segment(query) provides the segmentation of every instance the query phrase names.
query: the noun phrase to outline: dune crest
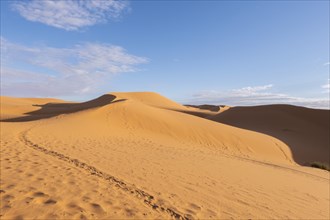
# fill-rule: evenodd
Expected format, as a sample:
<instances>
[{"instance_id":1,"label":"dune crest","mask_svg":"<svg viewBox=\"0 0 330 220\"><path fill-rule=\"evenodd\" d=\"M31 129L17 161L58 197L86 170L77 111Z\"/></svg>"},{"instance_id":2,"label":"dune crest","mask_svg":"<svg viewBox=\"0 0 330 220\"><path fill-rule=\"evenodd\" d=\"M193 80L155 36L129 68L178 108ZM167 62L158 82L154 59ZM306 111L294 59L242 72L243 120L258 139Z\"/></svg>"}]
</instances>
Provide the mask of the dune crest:
<instances>
[{"instance_id":1,"label":"dune crest","mask_svg":"<svg viewBox=\"0 0 330 220\"><path fill-rule=\"evenodd\" d=\"M153 92L125 92L127 93L121 92L117 92L113 93L108 93L115 96L118 98L123 99L132 100L143 103L143 104L152 106L160 108L171 109L184 109L184 106L169 99L157 93Z\"/></svg>"},{"instance_id":2,"label":"dune crest","mask_svg":"<svg viewBox=\"0 0 330 220\"><path fill-rule=\"evenodd\" d=\"M280 140L268 135L220 123L215 120L221 115L231 111L231 107L224 112L183 106L156 93L141 92L137 93L109 93L87 102L71 103L58 100L18 99L7 97L1 100L1 158L1 218L64 218L77 219L88 218L109 219L114 218L137 219L186 219L271 218L309 218L320 219L329 217L329 176L327 171L300 166L293 161L290 148Z\"/></svg>"},{"instance_id":3,"label":"dune crest","mask_svg":"<svg viewBox=\"0 0 330 220\"><path fill-rule=\"evenodd\" d=\"M65 102L65 101L57 99L45 98L19 98L4 96L0 96L1 111L0 114L0 120L2 120L14 118L23 117L26 113L38 110L41 108L37 105L41 105L49 103L61 103Z\"/></svg>"}]
</instances>

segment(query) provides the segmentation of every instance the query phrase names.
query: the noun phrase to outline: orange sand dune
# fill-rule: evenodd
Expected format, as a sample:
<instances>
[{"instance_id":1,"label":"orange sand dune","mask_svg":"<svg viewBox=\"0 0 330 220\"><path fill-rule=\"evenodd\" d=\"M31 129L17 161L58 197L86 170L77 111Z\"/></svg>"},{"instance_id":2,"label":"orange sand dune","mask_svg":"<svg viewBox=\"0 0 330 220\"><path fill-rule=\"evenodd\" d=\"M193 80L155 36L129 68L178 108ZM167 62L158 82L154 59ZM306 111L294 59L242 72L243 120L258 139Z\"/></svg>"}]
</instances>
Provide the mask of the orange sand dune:
<instances>
[{"instance_id":1,"label":"orange sand dune","mask_svg":"<svg viewBox=\"0 0 330 220\"><path fill-rule=\"evenodd\" d=\"M292 151L294 160L301 164L317 161L329 164L330 160L330 136L330 111L328 110L312 109L301 107L286 105L268 105L266 106L242 107L234 107L220 114L208 117L209 119L237 127L251 130L270 135L282 141L288 145Z\"/></svg>"},{"instance_id":2,"label":"orange sand dune","mask_svg":"<svg viewBox=\"0 0 330 220\"><path fill-rule=\"evenodd\" d=\"M292 218L329 219L329 171L299 166L293 161L290 148L280 140L265 134L238 128L209 120L194 115L213 115L218 113L183 106L155 93L143 93L112 93L84 103L42 103L34 110L19 114L15 117L3 117L1 124L1 218L9 218L106 219L110 218L123 219L131 218L148 219L201 219L256 218L268 219L272 218L285 219ZM7 103L16 104L7 97Z\"/></svg>"},{"instance_id":3,"label":"orange sand dune","mask_svg":"<svg viewBox=\"0 0 330 220\"><path fill-rule=\"evenodd\" d=\"M41 108L38 106L41 105L48 103L61 103L65 102L63 100L47 98L18 98L3 96L1 96L0 99L1 107L0 118L1 120L14 118L21 117L22 117L29 112L35 111Z\"/></svg>"}]
</instances>

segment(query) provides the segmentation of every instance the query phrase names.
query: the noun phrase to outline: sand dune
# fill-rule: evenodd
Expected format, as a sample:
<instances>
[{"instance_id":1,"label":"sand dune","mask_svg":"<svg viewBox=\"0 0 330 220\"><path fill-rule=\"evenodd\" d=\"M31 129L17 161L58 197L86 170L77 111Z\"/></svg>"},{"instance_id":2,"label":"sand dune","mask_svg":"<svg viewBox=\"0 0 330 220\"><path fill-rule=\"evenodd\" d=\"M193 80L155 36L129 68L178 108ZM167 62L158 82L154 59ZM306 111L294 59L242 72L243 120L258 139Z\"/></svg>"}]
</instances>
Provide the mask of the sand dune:
<instances>
[{"instance_id":1,"label":"sand dune","mask_svg":"<svg viewBox=\"0 0 330 220\"><path fill-rule=\"evenodd\" d=\"M269 105L267 106L241 107L235 107L223 113L208 117L209 119L237 127L251 130L270 135L282 141L288 145L292 151L294 160L300 164L304 164L316 161L330 164L330 140L329 136L330 132L330 111L326 110L312 109L301 107L286 105Z\"/></svg>"},{"instance_id":2,"label":"sand dune","mask_svg":"<svg viewBox=\"0 0 330 220\"><path fill-rule=\"evenodd\" d=\"M46 98L18 98L2 96L0 98L1 107L0 118L2 120L14 118L23 117L30 112L36 111L36 110L40 109L39 105L43 105L49 103L61 103L65 102L63 100Z\"/></svg>"},{"instance_id":3,"label":"sand dune","mask_svg":"<svg viewBox=\"0 0 330 220\"><path fill-rule=\"evenodd\" d=\"M112 93L84 103L49 103L36 101L37 106L27 106L12 115L7 103L15 105L14 98L6 97L5 114L1 114L1 218L56 218L67 219L96 218L121 218L160 219L179 218L183 219L274 218L300 218L329 219L329 172L312 168L299 166L293 160L290 148L282 141L268 135L227 125L193 115L208 115L216 118L218 112L183 106L155 93L144 92L142 93Z\"/></svg>"}]
</instances>

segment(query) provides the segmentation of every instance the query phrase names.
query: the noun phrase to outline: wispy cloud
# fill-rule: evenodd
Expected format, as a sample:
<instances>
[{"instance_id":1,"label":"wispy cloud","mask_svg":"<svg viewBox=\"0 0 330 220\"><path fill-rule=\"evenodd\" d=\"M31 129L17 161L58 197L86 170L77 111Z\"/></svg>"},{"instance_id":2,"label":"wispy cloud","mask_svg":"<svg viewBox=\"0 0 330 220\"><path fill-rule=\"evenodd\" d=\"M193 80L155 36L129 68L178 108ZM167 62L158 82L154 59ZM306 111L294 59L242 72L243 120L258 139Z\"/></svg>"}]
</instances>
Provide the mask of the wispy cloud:
<instances>
[{"instance_id":1,"label":"wispy cloud","mask_svg":"<svg viewBox=\"0 0 330 220\"><path fill-rule=\"evenodd\" d=\"M269 89L273 87L272 83L267 85L262 86L246 87L232 90L232 92L238 95L245 96L249 96L255 94L257 94L257 92L264 91Z\"/></svg>"},{"instance_id":2,"label":"wispy cloud","mask_svg":"<svg viewBox=\"0 0 330 220\"><path fill-rule=\"evenodd\" d=\"M128 1L106 0L32 0L28 1L16 1L12 3L13 10L17 11L21 16L30 21L43 23L50 26L63 29L70 31L79 29L83 27L90 26L100 23L106 23L110 19L117 19L128 7Z\"/></svg>"},{"instance_id":3,"label":"wispy cloud","mask_svg":"<svg viewBox=\"0 0 330 220\"><path fill-rule=\"evenodd\" d=\"M329 78L327 84L322 85L321 87L326 90L324 91L328 93L330 92L330 80Z\"/></svg>"},{"instance_id":4,"label":"wispy cloud","mask_svg":"<svg viewBox=\"0 0 330 220\"><path fill-rule=\"evenodd\" d=\"M323 64L325 66L330 65L330 62L327 62Z\"/></svg>"},{"instance_id":5,"label":"wispy cloud","mask_svg":"<svg viewBox=\"0 0 330 220\"><path fill-rule=\"evenodd\" d=\"M289 104L302 106L314 108L330 108L329 103L329 98L307 98L291 96L286 94L272 92L273 85L268 85L251 87L247 87L225 91L220 92L218 91L206 91L194 94L192 98L185 101L185 103L194 104L212 104L219 105L242 106L256 105L275 104Z\"/></svg>"},{"instance_id":6,"label":"wispy cloud","mask_svg":"<svg viewBox=\"0 0 330 220\"><path fill-rule=\"evenodd\" d=\"M70 48L59 48L44 46L33 47L13 43L1 37L1 86L2 94L23 96L66 96L90 92L95 89L110 76L120 73L138 71L137 65L148 62L147 58L131 55L122 47L108 44L88 43L78 44Z\"/></svg>"}]
</instances>

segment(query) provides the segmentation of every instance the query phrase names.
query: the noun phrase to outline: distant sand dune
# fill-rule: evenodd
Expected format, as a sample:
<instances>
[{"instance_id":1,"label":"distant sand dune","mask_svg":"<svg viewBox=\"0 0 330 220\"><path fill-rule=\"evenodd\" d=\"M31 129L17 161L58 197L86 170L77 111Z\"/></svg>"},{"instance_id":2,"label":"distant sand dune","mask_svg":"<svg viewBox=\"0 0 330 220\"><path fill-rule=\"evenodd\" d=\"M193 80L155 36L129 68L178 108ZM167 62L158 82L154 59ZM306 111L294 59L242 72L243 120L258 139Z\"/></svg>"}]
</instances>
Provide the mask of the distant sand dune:
<instances>
[{"instance_id":1,"label":"distant sand dune","mask_svg":"<svg viewBox=\"0 0 330 220\"><path fill-rule=\"evenodd\" d=\"M214 116L210 116L209 119L237 127L251 130L270 135L282 141L288 145L292 151L294 160L301 164L317 161L329 164L330 147L330 110L325 110L311 109L307 108L287 105L268 105L266 106L242 107L234 107L220 114Z\"/></svg>"},{"instance_id":2,"label":"distant sand dune","mask_svg":"<svg viewBox=\"0 0 330 220\"><path fill-rule=\"evenodd\" d=\"M242 124L225 125L221 120L235 121L250 125L251 119L233 108L223 111L215 111L183 106L158 94L149 92L137 93L109 93L88 102L74 103L51 99L32 99L1 97L1 179L0 183L1 219L27 219L31 218L54 219L228 219L329 219L329 171L300 166L294 162L291 152L299 151L302 155L308 151L294 149L287 141L268 132L257 132L239 128ZM270 125L276 128L287 129L276 132L298 133L294 140L308 143L308 136L303 133L314 129L318 133L329 125L324 121L325 115L317 110L300 111L298 107L293 107L293 112L287 113L288 106L284 106L277 118L273 114L279 111L276 106L270 106L263 118L256 118L256 127L272 130ZM320 136L312 136L318 145L318 155L327 152L323 142L325 133ZM264 109L256 109L249 114L257 113L258 117L262 117Z\"/></svg>"}]
</instances>

